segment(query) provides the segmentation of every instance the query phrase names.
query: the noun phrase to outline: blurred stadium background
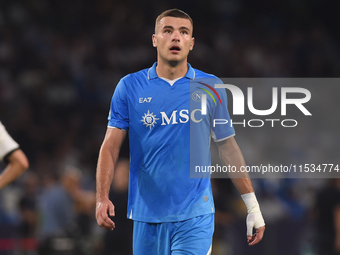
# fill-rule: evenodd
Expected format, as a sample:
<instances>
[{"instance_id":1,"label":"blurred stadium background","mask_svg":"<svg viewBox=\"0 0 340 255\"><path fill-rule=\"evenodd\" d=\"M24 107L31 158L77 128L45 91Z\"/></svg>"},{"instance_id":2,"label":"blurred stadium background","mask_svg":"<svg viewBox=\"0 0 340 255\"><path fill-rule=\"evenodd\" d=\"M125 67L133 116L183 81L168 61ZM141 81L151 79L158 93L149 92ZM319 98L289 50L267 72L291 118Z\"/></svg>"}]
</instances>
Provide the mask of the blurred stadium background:
<instances>
[{"instance_id":1,"label":"blurred stadium background","mask_svg":"<svg viewBox=\"0 0 340 255\"><path fill-rule=\"evenodd\" d=\"M156 59L156 52L151 43L156 15L169 8L179 8L190 14L194 21L195 46L188 59L194 67L222 77L340 77L340 36L339 1L324 0L254 1L248 0L176 1L88 0L0 0L0 119L30 160L30 168L15 182L0 192L0 255L26 254L52 254L104 254L111 249L111 254L129 255L131 223L125 220L126 186L115 184L112 191L116 200L117 232L106 233L95 224L93 205L77 201L75 194L87 195L90 202L95 188L95 172L98 152L105 133L111 96L119 79L125 75L151 66ZM258 246L247 248L245 234L245 208L229 180L213 179L216 204L216 229L213 254L241 255L245 254L262 255L316 255L337 254L316 251L320 240L332 248L335 232L332 212L339 201L340 189L334 180L320 179L257 179L253 181L267 225L264 239ZM314 128L303 124L287 137L276 129L259 129L252 133L236 126L237 137L247 163L256 165L259 161L276 164L287 163L293 158L295 163L339 163L339 108L331 104L338 101L339 89L313 88L323 95L323 100L311 100L310 106L324 116L324 122L315 120ZM53 219L46 222L49 213L47 200L52 198L51 191L56 187L67 192L71 200L64 196L53 201L73 205L65 208L70 224L62 231L53 232ZM70 165L81 171L81 177L73 182L76 192L68 189L62 174ZM121 151L121 158L128 158L128 140ZM54 252L46 253L40 245L45 242ZM47 240L47 228L53 240ZM332 120L333 127L328 127L327 120ZM127 164L122 164L124 172Z\"/></svg>"}]
</instances>

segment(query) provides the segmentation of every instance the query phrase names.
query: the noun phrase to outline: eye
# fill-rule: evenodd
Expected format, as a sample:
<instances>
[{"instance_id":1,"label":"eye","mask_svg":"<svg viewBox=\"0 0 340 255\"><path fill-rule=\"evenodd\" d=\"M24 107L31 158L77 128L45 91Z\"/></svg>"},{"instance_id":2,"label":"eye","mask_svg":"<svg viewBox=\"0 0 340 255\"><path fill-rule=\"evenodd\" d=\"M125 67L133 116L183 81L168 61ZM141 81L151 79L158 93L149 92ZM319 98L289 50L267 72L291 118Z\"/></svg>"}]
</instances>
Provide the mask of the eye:
<instances>
[{"instance_id":1,"label":"eye","mask_svg":"<svg viewBox=\"0 0 340 255\"><path fill-rule=\"evenodd\" d=\"M164 33L170 34L172 31L169 29L165 30L164 29Z\"/></svg>"},{"instance_id":2,"label":"eye","mask_svg":"<svg viewBox=\"0 0 340 255\"><path fill-rule=\"evenodd\" d=\"M182 29L181 34L183 34L187 35L188 33L188 31L184 30L183 31Z\"/></svg>"}]
</instances>

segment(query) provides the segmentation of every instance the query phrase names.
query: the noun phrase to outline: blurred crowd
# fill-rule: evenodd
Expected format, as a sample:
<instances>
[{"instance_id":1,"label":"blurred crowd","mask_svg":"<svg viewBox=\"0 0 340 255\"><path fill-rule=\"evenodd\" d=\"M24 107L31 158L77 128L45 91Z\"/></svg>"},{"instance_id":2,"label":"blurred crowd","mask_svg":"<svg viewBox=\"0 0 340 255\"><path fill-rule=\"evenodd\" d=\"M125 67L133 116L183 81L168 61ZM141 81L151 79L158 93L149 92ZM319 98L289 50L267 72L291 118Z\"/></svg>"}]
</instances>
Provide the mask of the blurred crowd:
<instances>
[{"instance_id":1,"label":"blurred crowd","mask_svg":"<svg viewBox=\"0 0 340 255\"><path fill-rule=\"evenodd\" d=\"M41 254L106 254L109 249L119 255L129 255L131 222L125 219L127 190L126 177L129 151L127 139L124 143L121 153L123 173L112 187L112 195L116 200L116 217L122 226L118 233L104 231L97 226L94 219L95 171L99 149L105 133L110 100L118 80L130 72L150 67L156 59L156 52L151 43L155 17L165 9L177 7L185 11L194 19L195 46L188 58L193 67L221 77L340 77L340 43L337 1L274 1L227 0L199 1L141 1L99 0L95 1L73 0L66 1L48 0L1 0L0 5L0 119L14 139L18 142L30 161L30 169L14 183L0 192L0 254ZM286 254L315 255L318 225L320 212L315 210L325 189L333 188L336 195L339 184L326 179L273 179L252 180L268 227L263 242L252 249L252 254ZM291 163L339 163L339 118L335 116L331 125L324 124L331 118L324 114L335 109L339 88L323 89L312 87L315 92L323 94L325 102L317 101L309 106L325 121L302 121L297 128L286 133L273 128L252 130L236 127L238 141L248 164L267 162L274 164ZM214 254L248 254L249 250L245 241L245 209L229 180L213 179L217 210ZM331 211L336 204L335 200L327 204Z\"/></svg>"}]
</instances>

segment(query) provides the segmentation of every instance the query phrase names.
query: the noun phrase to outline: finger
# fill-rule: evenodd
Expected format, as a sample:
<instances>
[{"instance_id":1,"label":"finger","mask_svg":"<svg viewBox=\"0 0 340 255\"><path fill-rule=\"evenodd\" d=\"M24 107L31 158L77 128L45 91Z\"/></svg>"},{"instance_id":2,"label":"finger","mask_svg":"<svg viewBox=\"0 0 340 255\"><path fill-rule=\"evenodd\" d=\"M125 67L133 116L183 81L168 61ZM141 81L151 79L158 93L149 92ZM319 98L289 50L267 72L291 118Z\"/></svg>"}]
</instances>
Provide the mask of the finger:
<instances>
[{"instance_id":1,"label":"finger","mask_svg":"<svg viewBox=\"0 0 340 255\"><path fill-rule=\"evenodd\" d=\"M247 241L249 245L254 245L254 242L258 241L257 240L257 233L255 233L255 234L251 236L247 235Z\"/></svg>"},{"instance_id":2,"label":"finger","mask_svg":"<svg viewBox=\"0 0 340 255\"><path fill-rule=\"evenodd\" d=\"M256 221L255 214L253 213L249 214L248 214L246 219L247 235L248 236L252 236L253 234L253 228Z\"/></svg>"},{"instance_id":3,"label":"finger","mask_svg":"<svg viewBox=\"0 0 340 255\"><path fill-rule=\"evenodd\" d=\"M253 236L247 236L248 240L248 245L252 246L253 245L257 244L259 242L258 237L256 232Z\"/></svg>"},{"instance_id":4,"label":"finger","mask_svg":"<svg viewBox=\"0 0 340 255\"><path fill-rule=\"evenodd\" d=\"M114 208L115 208L113 204L111 202L108 206L108 212L110 217L114 217L115 216L115 212ZM113 230L115 228L115 224L108 216L106 212L106 216L105 218L106 222L110 224L111 228L110 230Z\"/></svg>"},{"instance_id":5,"label":"finger","mask_svg":"<svg viewBox=\"0 0 340 255\"><path fill-rule=\"evenodd\" d=\"M247 236L251 236L253 235L253 231L254 223L253 221L248 221L246 222L247 230Z\"/></svg>"},{"instance_id":6,"label":"finger","mask_svg":"<svg viewBox=\"0 0 340 255\"><path fill-rule=\"evenodd\" d=\"M104 228L109 230L113 230L115 227L115 223L107 216L107 212L105 210L105 212L100 214L100 223L99 225Z\"/></svg>"},{"instance_id":7,"label":"finger","mask_svg":"<svg viewBox=\"0 0 340 255\"><path fill-rule=\"evenodd\" d=\"M115 226L114 222L109 218L107 212L109 210L98 207L97 209L96 216L97 221L98 225L104 228L112 231Z\"/></svg>"},{"instance_id":8,"label":"finger","mask_svg":"<svg viewBox=\"0 0 340 255\"><path fill-rule=\"evenodd\" d=\"M115 208L113 204L109 204L109 214L111 217L115 216Z\"/></svg>"},{"instance_id":9,"label":"finger","mask_svg":"<svg viewBox=\"0 0 340 255\"><path fill-rule=\"evenodd\" d=\"M257 229L257 234L259 241L261 241L263 237L265 229L265 226L263 226Z\"/></svg>"},{"instance_id":10,"label":"finger","mask_svg":"<svg viewBox=\"0 0 340 255\"><path fill-rule=\"evenodd\" d=\"M247 236L248 242L250 246L254 245L258 243L262 240L264 234L265 226L263 226L256 230L256 233L252 236Z\"/></svg>"}]
</instances>

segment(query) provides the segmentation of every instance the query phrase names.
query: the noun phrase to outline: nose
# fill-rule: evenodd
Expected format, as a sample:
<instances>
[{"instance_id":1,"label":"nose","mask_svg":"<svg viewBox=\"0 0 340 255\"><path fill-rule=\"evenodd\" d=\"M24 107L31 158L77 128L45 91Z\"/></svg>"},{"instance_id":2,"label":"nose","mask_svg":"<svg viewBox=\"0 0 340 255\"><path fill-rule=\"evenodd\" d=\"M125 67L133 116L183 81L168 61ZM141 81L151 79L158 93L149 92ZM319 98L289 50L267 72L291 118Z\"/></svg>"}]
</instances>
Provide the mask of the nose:
<instances>
[{"instance_id":1,"label":"nose","mask_svg":"<svg viewBox=\"0 0 340 255\"><path fill-rule=\"evenodd\" d=\"M172 41L176 42L180 41L180 33L178 31L174 31Z\"/></svg>"}]
</instances>

